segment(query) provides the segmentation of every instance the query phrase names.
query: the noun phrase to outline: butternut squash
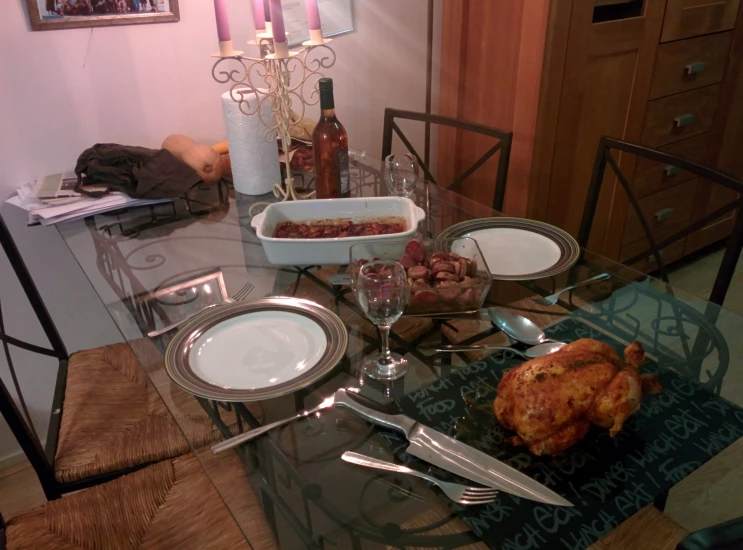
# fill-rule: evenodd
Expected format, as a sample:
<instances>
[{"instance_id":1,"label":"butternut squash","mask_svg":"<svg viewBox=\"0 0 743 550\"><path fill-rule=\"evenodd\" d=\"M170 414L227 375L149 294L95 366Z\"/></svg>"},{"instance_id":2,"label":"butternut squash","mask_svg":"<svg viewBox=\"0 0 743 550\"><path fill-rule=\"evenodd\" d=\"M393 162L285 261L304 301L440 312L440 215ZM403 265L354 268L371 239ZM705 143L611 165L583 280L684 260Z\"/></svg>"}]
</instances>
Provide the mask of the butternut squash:
<instances>
[{"instance_id":1,"label":"butternut squash","mask_svg":"<svg viewBox=\"0 0 743 550\"><path fill-rule=\"evenodd\" d=\"M227 141L223 141L212 145L212 147L215 151L221 155L224 155L229 153L229 148L228 143Z\"/></svg>"},{"instance_id":2,"label":"butternut squash","mask_svg":"<svg viewBox=\"0 0 743 550\"><path fill-rule=\"evenodd\" d=\"M219 181L223 175L223 167L221 158L219 153L209 146L197 144L194 140L187 136L179 134L175 134L167 137L163 142L161 147L171 152L174 156L194 169L205 182L210 183Z\"/></svg>"},{"instance_id":3,"label":"butternut squash","mask_svg":"<svg viewBox=\"0 0 743 550\"><path fill-rule=\"evenodd\" d=\"M220 155L222 161L223 167L223 176L229 178L233 178L232 172L231 161L229 153Z\"/></svg>"}]
</instances>

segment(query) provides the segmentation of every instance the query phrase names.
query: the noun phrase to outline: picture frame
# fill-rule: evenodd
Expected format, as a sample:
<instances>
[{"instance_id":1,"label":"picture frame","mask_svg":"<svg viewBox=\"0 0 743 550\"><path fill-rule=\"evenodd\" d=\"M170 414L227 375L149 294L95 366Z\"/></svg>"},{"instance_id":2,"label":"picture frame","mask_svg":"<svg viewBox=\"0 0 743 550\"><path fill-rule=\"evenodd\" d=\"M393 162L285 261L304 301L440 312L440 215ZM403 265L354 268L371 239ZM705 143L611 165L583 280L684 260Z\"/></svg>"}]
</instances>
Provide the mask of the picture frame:
<instances>
[{"instance_id":1,"label":"picture frame","mask_svg":"<svg viewBox=\"0 0 743 550\"><path fill-rule=\"evenodd\" d=\"M26 0L31 28L33 31L73 28L175 22L180 21L179 0Z\"/></svg>"}]
</instances>

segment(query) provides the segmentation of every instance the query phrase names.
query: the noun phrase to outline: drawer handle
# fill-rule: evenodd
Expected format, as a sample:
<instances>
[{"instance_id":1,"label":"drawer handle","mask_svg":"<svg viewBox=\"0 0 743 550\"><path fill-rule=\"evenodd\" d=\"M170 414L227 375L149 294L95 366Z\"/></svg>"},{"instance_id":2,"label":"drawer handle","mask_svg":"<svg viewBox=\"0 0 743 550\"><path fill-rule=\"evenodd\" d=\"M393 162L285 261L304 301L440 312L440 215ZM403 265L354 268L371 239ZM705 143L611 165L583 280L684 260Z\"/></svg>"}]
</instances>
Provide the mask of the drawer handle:
<instances>
[{"instance_id":1,"label":"drawer handle","mask_svg":"<svg viewBox=\"0 0 743 550\"><path fill-rule=\"evenodd\" d=\"M706 69L707 62L696 61L698 62L693 62L685 66L686 74L691 75L700 73Z\"/></svg>"},{"instance_id":2,"label":"drawer handle","mask_svg":"<svg viewBox=\"0 0 743 550\"><path fill-rule=\"evenodd\" d=\"M692 114L685 114L681 115L675 117L674 120L676 127L682 127L687 126L693 123L696 117Z\"/></svg>"},{"instance_id":3,"label":"drawer handle","mask_svg":"<svg viewBox=\"0 0 743 550\"><path fill-rule=\"evenodd\" d=\"M671 165L666 165L664 170L666 176L671 177L677 175L680 171L680 170L677 166Z\"/></svg>"},{"instance_id":4,"label":"drawer handle","mask_svg":"<svg viewBox=\"0 0 743 550\"><path fill-rule=\"evenodd\" d=\"M658 211L654 214L658 223L665 220L671 217L675 209L671 208L665 208Z\"/></svg>"}]
</instances>

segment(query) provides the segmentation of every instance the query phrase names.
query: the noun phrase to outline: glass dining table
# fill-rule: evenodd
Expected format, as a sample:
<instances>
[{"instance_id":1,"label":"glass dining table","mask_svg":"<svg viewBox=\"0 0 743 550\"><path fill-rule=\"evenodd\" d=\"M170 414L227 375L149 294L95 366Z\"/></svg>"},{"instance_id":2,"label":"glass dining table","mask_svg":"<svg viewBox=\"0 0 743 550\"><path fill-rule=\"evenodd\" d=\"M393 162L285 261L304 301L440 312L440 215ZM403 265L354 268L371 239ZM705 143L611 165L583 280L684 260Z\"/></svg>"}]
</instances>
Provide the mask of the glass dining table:
<instances>
[{"instance_id":1,"label":"glass dining table","mask_svg":"<svg viewBox=\"0 0 743 550\"><path fill-rule=\"evenodd\" d=\"M494 281L485 306L503 306L529 317L555 339L599 338L620 347L638 340L646 350L650 372L663 373L664 393L648 397L640 412L614 440L597 427L566 458L532 457L525 450L511 451L495 429L491 399L500 374L522 361L512 352L435 354L428 344L510 344L509 339L485 319L404 317L392 327L391 348L408 359L409 373L392 383L367 379L359 367L362 358L379 347L377 328L362 314L349 287L330 284L344 266L273 266L250 224L250 206L266 197L243 196L226 187L200 189L187 200L61 224L58 230L122 334L128 341L252 549L483 548L587 548L651 502L666 509L683 529L695 530L694 522L684 525L684 510L720 476L705 475L725 449L743 436L743 371L735 357L743 317L584 249L576 263L561 274L536 280ZM240 289L250 290L247 299L275 296L307 298L337 313L348 330L348 345L342 361L318 382L293 393L261 401L219 402L190 395L170 380L164 366L164 353L175 331L150 339L146 333L180 320L209 305L222 303ZM288 424L250 442L215 455L211 446L232 436L313 408L341 387L354 388L387 410L399 410L488 452L531 475L576 504L574 509L535 504L503 493L493 504L481 507L456 506L426 482L403 475L361 468L340 460L346 450L431 470L406 454L404 437L373 426L348 411L328 408ZM437 186L420 183L411 198L427 213L418 231L429 239L455 223L502 214ZM352 162L353 196L387 195L377 161L356 157ZM539 305L533 299L604 272L610 278L562 295L555 305ZM734 504L727 519L743 516Z\"/></svg>"}]
</instances>

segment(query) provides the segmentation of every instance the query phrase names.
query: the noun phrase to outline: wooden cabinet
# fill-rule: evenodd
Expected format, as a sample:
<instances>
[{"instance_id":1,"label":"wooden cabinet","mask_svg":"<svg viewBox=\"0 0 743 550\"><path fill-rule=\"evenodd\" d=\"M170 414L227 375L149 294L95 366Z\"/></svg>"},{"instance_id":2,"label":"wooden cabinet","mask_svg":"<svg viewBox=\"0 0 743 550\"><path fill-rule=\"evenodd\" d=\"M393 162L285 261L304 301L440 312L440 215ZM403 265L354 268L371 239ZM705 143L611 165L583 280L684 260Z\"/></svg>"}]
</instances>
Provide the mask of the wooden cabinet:
<instances>
[{"instance_id":1,"label":"wooden cabinet","mask_svg":"<svg viewBox=\"0 0 743 550\"><path fill-rule=\"evenodd\" d=\"M652 52L656 49L663 16L663 0L648 0L644 16L595 24L591 22L594 10L590 2L574 2L570 24L575 30L568 39L565 67L560 94L559 119L553 153L551 182L546 193L547 210L545 216L547 222L564 228L573 234L577 233L593 166L592 158L596 152L599 139L602 135L618 136L637 141L642 131L641 117L646 104L634 92L637 86L648 88L652 77ZM591 246L597 249L603 247L603 242L616 236L617 232L605 231L611 203L611 193L608 184L601 197L597 211L597 223L591 235ZM633 159L620 159L620 167L631 172Z\"/></svg>"},{"instance_id":2,"label":"wooden cabinet","mask_svg":"<svg viewBox=\"0 0 743 550\"><path fill-rule=\"evenodd\" d=\"M508 214L543 220L577 234L600 136L606 135L655 148L710 165L743 179L743 3L739 0L508 0L461 0L443 3L440 96L439 113L514 131L514 137L504 211ZM661 219L652 224L660 237L702 218L729 200L731 195L675 167L616 153L617 162L630 181L651 222L661 210ZM608 168L589 241L590 248L616 259L625 259L643 251L644 237L626 196ZM456 163L479 155L487 145L476 138L463 138L454 131L438 135L438 174L453 172ZM729 219L704 229L666 250L668 262L728 235L731 225ZM485 174L474 181L471 197L487 205L492 197L492 178ZM653 269L652 261L642 261L643 269Z\"/></svg>"}]
</instances>

